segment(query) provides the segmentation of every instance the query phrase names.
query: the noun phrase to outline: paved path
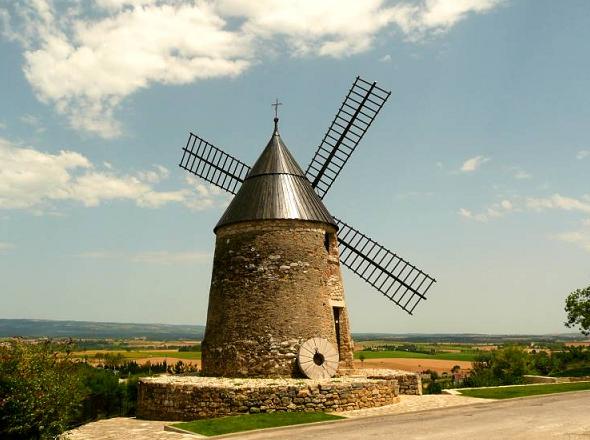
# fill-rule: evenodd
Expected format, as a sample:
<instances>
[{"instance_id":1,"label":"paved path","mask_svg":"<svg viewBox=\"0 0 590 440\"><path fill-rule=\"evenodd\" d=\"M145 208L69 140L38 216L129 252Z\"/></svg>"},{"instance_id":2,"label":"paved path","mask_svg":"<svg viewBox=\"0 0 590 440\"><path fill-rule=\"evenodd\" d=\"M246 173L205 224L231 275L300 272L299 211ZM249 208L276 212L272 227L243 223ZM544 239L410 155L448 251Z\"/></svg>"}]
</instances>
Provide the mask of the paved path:
<instances>
[{"instance_id":1,"label":"paved path","mask_svg":"<svg viewBox=\"0 0 590 440\"><path fill-rule=\"evenodd\" d=\"M400 403L379 408L351 411L344 413L350 420L330 424L288 428L263 432L247 433L234 437L245 440L266 439L302 439L325 440L387 439L392 438L440 440L445 439L524 439L543 440L547 439L590 440L590 392L565 393L565 394L499 401L447 395L401 396ZM194 436L162 431L167 422L147 421L128 418L114 418L91 423L71 431L68 440L196 440Z\"/></svg>"},{"instance_id":2,"label":"paved path","mask_svg":"<svg viewBox=\"0 0 590 440\"><path fill-rule=\"evenodd\" d=\"M529 440L561 439L574 440L590 440L590 391L581 392L498 401L466 406L440 409L431 411L353 419L329 424L289 428L264 432L246 433L237 437L241 440L279 439L318 440L356 440L402 438L407 439L448 440L452 439Z\"/></svg>"},{"instance_id":3,"label":"paved path","mask_svg":"<svg viewBox=\"0 0 590 440\"><path fill-rule=\"evenodd\" d=\"M127 418L119 417L99 421L86 424L69 432L65 439L70 440L149 440L196 440L197 436L187 435L164 431L164 426L170 422L139 420L132 418Z\"/></svg>"},{"instance_id":4,"label":"paved path","mask_svg":"<svg viewBox=\"0 0 590 440\"><path fill-rule=\"evenodd\" d=\"M450 407L467 405L477 403L482 403L492 401L492 399L485 399L456 395L448 395L443 394L439 395L425 395L419 396L405 395L400 396L400 402L395 404L379 407L341 412L335 413L350 418L368 417L372 416L400 414L405 413Z\"/></svg>"}]
</instances>

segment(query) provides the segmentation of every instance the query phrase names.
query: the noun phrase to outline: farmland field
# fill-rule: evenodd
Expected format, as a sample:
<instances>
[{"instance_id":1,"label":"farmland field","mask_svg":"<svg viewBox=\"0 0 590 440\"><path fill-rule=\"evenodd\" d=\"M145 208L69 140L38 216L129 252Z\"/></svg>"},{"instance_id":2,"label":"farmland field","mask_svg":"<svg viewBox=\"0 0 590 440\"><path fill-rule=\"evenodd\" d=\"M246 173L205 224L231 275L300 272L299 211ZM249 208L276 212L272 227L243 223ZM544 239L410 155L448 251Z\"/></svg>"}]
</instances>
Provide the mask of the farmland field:
<instances>
[{"instance_id":1,"label":"farmland field","mask_svg":"<svg viewBox=\"0 0 590 440\"><path fill-rule=\"evenodd\" d=\"M86 356L90 359L98 356L110 354L115 356L120 355L129 360L134 360L150 358L170 358L184 360L201 360L201 352L180 352L177 350L90 350L75 352L74 356L81 358Z\"/></svg>"},{"instance_id":2,"label":"farmland field","mask_svg":"<svg viewBox=\"0 0 590 440\"><path fill-rule=\"evenodd\" d=\"M404 351L364 351L360 352L355 352L355 358L359 360L361 353L367 359L390 358L394 358L398 359L402 358L423 359L433 359L453 361L464 361L471 362L475 360L479 353L474 351L437 353L433 354L420 353Z\"/></svg>"}]
</instances>

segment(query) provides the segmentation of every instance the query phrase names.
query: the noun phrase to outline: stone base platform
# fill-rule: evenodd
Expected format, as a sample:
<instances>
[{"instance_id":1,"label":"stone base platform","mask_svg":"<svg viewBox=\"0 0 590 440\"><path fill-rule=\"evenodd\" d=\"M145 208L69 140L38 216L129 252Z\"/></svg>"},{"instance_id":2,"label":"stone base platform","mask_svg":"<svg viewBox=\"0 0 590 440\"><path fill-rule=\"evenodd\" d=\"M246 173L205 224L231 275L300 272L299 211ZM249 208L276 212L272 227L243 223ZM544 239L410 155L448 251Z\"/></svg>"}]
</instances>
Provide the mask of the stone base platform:
<instances>
[{"instance_id":1,"label":"stone base platform","mask_svg":"<svg viewBox=\"0 0 590 440\"><path fill-rule=\"evenodd\" d=\"M408 390L411 383L419 385L420 377L412 373L389 370L350 370L350 374L325 380L293 379L294 378L267 379L218 378L195 376L163 376L140 379L138 395L137 417L152 420L192 420L247 413L303 411L307 412L322 411L347 411L388 405L399 402L400 383L403 390ZM417 391L410 394L421 394Z\"/></svg>"}]
</instances>

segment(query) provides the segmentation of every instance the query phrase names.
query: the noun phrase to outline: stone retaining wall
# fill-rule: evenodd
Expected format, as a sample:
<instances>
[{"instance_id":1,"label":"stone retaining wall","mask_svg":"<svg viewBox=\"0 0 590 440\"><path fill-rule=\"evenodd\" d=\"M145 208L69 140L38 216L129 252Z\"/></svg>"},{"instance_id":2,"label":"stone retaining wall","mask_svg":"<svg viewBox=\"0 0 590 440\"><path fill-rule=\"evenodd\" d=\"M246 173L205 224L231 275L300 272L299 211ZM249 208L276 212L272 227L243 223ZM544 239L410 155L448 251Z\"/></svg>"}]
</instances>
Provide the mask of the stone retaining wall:
<instances>
[{"instance_id":1,"label":"stone retaining wall","mask_svg":"<svg viewBox=\"0 0 590 440\"><path fill-rule=\"evenodd\" d=\"M398 381L399 390L399 394L404 395L422 395L422 384L420 374L400 370L384 369L342 369L340 373L347 376L363 376L369 379L394 380Z\"/></svg>"},{"instance_id":2,"label":"stone retaining wall","mask_svg":"<svg viewBox=\"0 0 590 440\"><path fill-rule=\"evenodd\" d=\"M398 402L398 385L396 379L338 378L320 382L307 380L285 379L228 379L197 377L162 376L154 378L144 378L140 380L137 413L138 418L157 420L190 420L246 413L303 411L307 412L322 411L343 411L382 406Z\"/></svg>"}]
</instances>

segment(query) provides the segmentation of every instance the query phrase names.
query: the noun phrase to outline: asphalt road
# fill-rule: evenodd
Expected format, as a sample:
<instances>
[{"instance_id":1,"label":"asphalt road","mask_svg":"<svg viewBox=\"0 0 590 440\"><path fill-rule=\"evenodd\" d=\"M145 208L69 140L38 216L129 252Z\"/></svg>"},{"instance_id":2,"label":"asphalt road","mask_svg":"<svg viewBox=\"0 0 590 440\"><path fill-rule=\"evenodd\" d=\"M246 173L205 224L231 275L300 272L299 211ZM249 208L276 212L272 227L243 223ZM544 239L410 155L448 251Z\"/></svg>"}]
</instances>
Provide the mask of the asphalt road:
<instances>
[{"instance_id":1,"label":"asphalt road","mask_svg":"<svg viewBox=\"0 0 590 440\"><path fill-rule=\"evenodd\" d=\"M447 408L414 413L346 420L334 423L285 428L261 432L246 433L237 437L241 440L268 439L328 440L409 439L437 440L444 439L526 439L543 440L547 439L590 440L590 391L582 391L554 395L505 400L459 407Z\"/></svg>"}]
</instances>

